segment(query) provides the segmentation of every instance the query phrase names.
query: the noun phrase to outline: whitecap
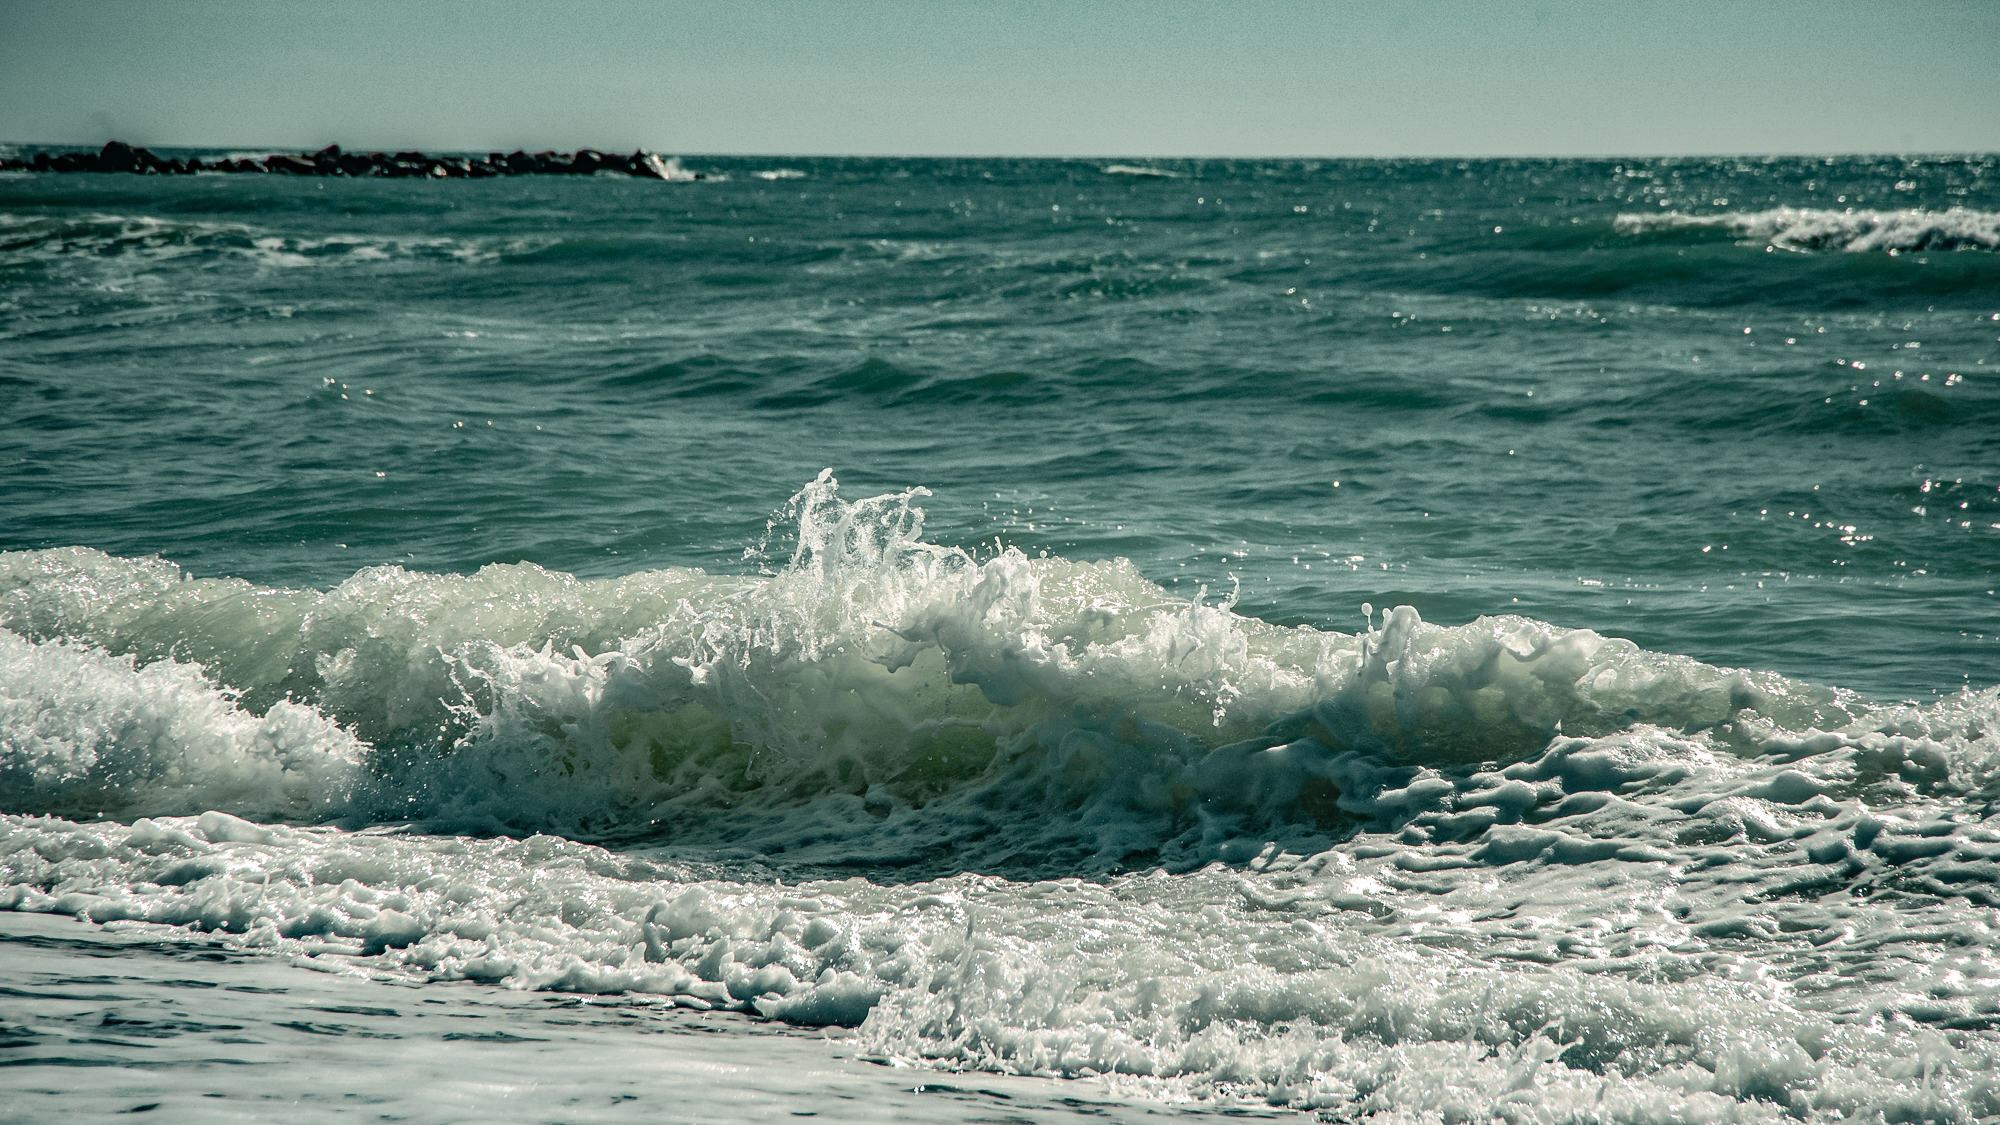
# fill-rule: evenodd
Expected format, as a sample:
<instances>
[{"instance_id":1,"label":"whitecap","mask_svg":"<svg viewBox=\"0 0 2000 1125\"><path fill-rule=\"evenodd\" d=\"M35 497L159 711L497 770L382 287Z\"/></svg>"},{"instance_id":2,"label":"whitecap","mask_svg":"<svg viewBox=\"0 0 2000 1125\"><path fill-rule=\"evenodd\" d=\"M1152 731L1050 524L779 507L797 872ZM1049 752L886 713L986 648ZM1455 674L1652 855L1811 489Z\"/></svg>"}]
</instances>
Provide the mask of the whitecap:
<instances>
[{"instance_id":1,"label":"whitecap","mask_svg":"<svg viewBox=\"0 0 2000 1125\"><path fill-rule=\"evenodd\" d=\"M1624 236L1640 236L1692 231L1715 231L1789 250L1835 250L1847 252L1941 250L2000 250L2000 213L1954 208L1943 210L1842 210L1782 207L1759 211L1697 215L1678 212L1621 214L1614 221L1614 232Z\"/></svg>"}]
</instances>

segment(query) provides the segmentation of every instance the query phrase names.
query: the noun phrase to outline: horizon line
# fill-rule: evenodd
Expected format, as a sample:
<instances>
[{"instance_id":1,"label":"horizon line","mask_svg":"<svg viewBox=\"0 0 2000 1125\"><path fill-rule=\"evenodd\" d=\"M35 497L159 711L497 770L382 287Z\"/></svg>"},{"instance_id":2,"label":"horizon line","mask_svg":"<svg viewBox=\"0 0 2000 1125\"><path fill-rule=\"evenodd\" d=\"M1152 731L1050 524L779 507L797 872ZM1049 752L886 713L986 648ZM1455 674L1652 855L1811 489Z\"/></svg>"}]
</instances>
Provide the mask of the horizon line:
<instances>
[{"instance_id":1,"label":"horizon line","mask_svg":"<svg viewBox=\"0 0 2000 1125\"><path fill-rule=\"evenodd\" d=\"M1294 154L1164 154L1102 153L1080 154L1038 153L953 153L704 151L642 148L638 151L688 158L767 159L956 160L1140 161L1203 161L1480 160L1763 159L1789 157L1837 158L1888 157L1901 159L1948 157L2000 157L2000 150L1869 150L1677 151L1563 154L1526 152L1468 153ZM433 150L356 148L337 141L317 147L162 143L132 147L202 151L231 151L310 154L335 144L349 152L433 151L440 153L490 153L496 151L618 151L586 145L571 149L545 149L439 148ZM68 141L0 141L0 146L28 149L39 147L98 150L118 138L100 142Z\"/></svg>"}]
</instances>

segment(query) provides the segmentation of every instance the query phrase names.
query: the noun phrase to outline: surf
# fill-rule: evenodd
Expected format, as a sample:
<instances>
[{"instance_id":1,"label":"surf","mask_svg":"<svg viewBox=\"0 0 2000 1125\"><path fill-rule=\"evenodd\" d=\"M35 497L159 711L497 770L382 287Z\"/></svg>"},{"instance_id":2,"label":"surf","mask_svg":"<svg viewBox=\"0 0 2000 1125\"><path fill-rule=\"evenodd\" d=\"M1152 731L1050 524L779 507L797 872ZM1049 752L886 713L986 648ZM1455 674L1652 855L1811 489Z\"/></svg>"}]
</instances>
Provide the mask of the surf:
<instances>
[{"instance_id":1,"label":"surf","mask_svg":"<svg viewBox=\"0 0 2000 1125\"><path fill-rule=\"evenodd\" d=\"M126 560L79 548L0 555L0 657L8 664L10 759L0 781L8 810L67 815L189 815L207 810L350 825L413 820L433 829L738 843L829 863L912 862L940 847L957 866L1014 865L1039 850L1091 875L1162 863L1180 871L1277 841L1316 848L1385 816L1368 794L1404 788L1414 779L1526 761L1559 737L1609 738L1644 725L1700 737L1749 757L1798 732L1862 731L1896 713L1841 690L1644 650L1629 641L1506 615L1441 627L1400 606L1357 635L1274 625L1233 612L1233 597L1176 597L1125 562L1034 558L997 544L983 553L925 541L920 489L846 502L829 470L792 497L751 561L790 545L762 574L718 575L677 567L588 582L529 564L491 565L469 576L368 567L329 591L263 588L239 579L191 579L166 560ZM877 830L897 817L893 845Z\"/></svg>"}]
</instances>

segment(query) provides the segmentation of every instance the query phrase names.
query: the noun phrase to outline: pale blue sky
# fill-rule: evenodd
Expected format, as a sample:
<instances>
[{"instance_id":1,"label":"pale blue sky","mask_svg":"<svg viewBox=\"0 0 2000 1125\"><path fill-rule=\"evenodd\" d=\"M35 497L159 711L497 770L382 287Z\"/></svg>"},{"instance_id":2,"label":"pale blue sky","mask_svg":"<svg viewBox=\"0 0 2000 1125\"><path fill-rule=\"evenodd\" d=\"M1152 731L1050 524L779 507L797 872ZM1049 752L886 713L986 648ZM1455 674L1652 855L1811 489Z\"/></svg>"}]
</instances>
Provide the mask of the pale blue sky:
<instances>
[{"instance_id":1,"label":"pale blue sky","mask_svg":"<svg viewBox=\"0 0 2000 1125\"><path fill-rule=\"evenodd\" d=\"M0 0L0 140L97 143L113 134L140 144L443 149L635 148L685 153L1171 155L1437 155L2000 150L2000 3L1993 0L1587 3L1564 0L1307 3L1116 0L971 4L904 0L657 2L98 0Z\"/></svg>"}]
</instances>

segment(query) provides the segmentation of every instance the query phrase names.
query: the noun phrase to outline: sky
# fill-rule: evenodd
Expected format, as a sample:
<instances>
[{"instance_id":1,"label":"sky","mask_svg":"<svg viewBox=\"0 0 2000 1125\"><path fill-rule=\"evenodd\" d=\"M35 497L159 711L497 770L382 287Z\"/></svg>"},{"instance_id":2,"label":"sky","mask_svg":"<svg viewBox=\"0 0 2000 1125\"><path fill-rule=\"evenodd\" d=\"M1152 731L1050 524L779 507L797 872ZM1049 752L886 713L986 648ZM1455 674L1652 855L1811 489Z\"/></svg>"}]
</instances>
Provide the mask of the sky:
<instances>
[{"instance_id":1,"label":"sky","mask_svg":"<svg viewBox=\"0 0 2000 1125\"><path fill-rule=\"evenodd\" d=\"M844 0L564 0L313 0L0 0L0 141L308 149L335 142L352 149L496 150L588 147L698 154L1424 156L2000 151L2000 0L1570 2L1562 0L1308 2Z\"/></svg>"}]
</instances>

